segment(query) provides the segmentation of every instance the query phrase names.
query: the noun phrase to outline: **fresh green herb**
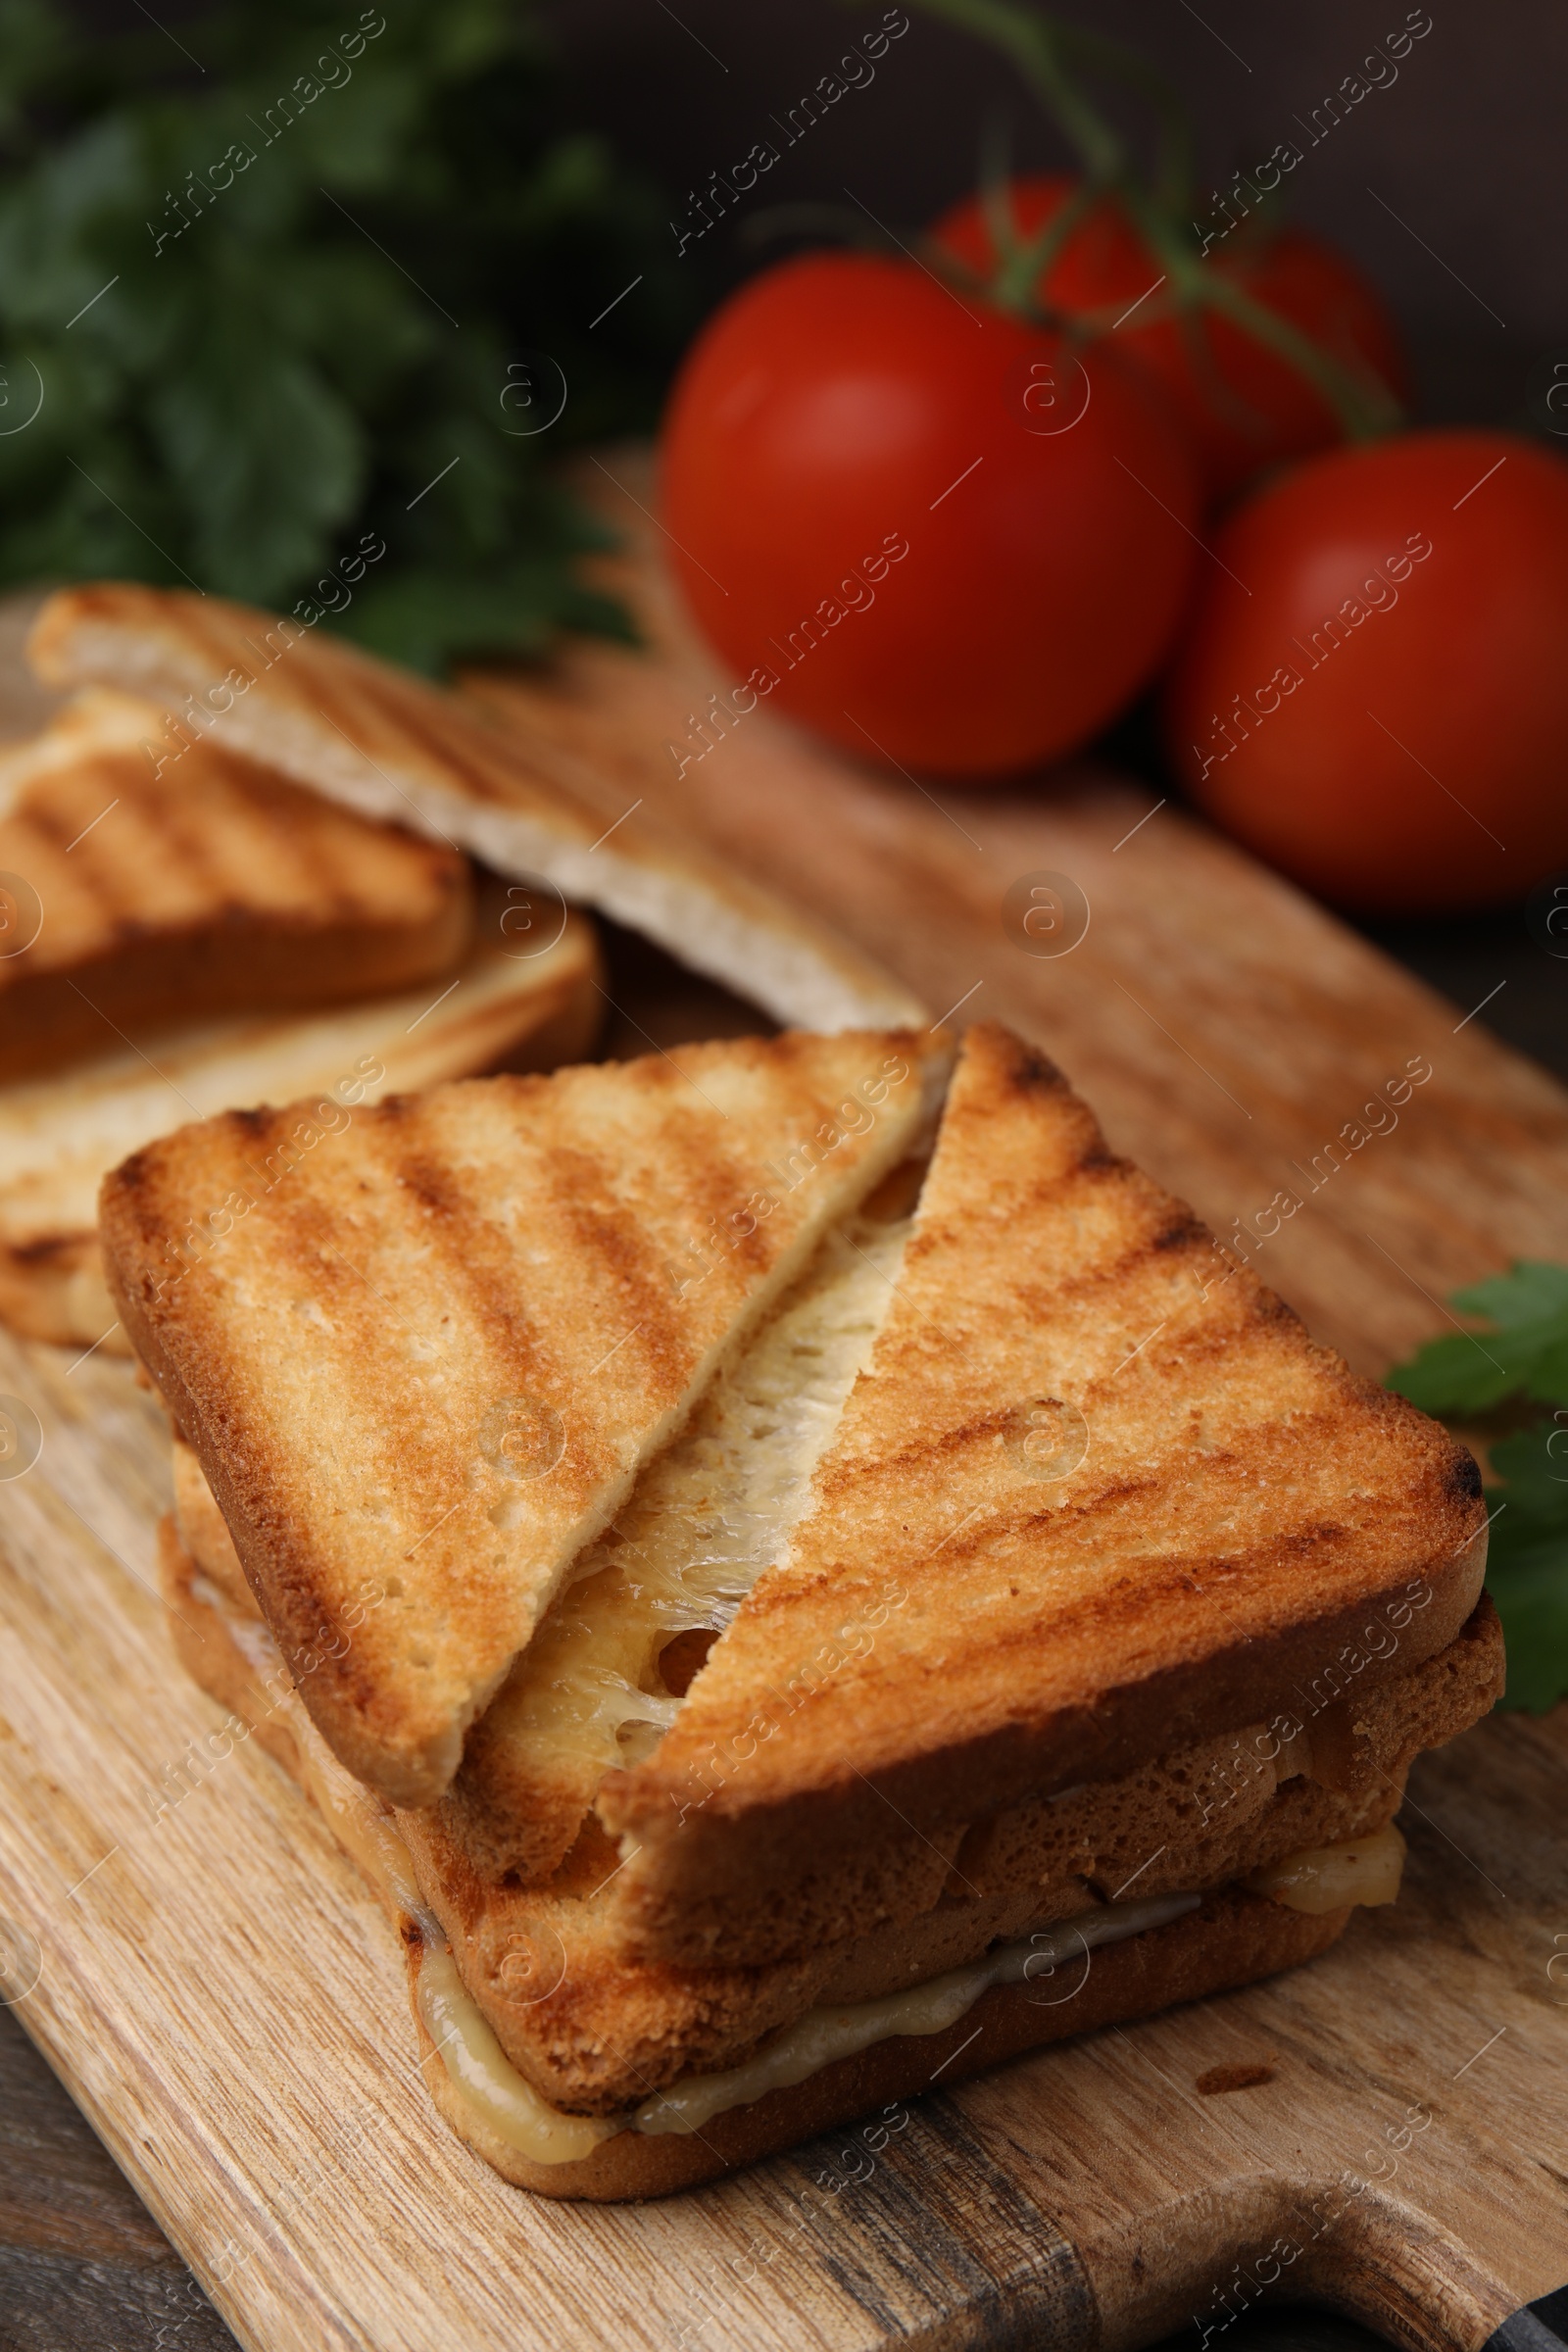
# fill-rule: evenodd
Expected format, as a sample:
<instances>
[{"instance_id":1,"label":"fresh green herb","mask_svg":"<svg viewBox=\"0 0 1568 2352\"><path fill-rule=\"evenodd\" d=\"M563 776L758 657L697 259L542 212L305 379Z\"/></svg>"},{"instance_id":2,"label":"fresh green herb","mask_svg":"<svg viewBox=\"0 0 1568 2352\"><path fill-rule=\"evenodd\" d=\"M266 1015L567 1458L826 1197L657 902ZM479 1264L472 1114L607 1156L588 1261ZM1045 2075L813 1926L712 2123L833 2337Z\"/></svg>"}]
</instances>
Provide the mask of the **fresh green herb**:
<instances>
[{"instance_id":1,"label":"fresh green herb","mask_svg":"<svg viewBox=\"0 0 1568 2352\"><path fill-rule=\"evenodd\" d=\"M1568 1402L1568 1267L1541 1261L1520 1261L1510 1272L1454 1293L1451 1303L1458 1311L1485 1322L1480 1335L1458 1332L1427 1344L1412 1360L1392 1372L1387 1383L1428 1412L1450 1417L1477 1416L1515 1395L1546 1403Z\"/></svg>"},{"instance_id":2,"label":"fresh green herb","mask_svg":"<svg viewBox=\"0 0 1568 2352\"><path fill-rule=\"evenodd\" d=\"M1493 1514L1487 1581L1501 1616L1508 1648L1507 1706L1542 1712L1568 1693L1568 1412L1552 1412L1491 1445L1487 1504ZM1520 1261L1508 1273L1456 1292L1450 1303L1481 1325L1475 1333L1457 1333L1430 1343L1390 1374L1388 1385L1429 1412L1465 1422L1513 1399L1568 1408L1568 1267L1542 1261Z\"/></svg>"},{"instance_id":3,"label":"fresh green herb","mask_svg":"<svg viewBox=\"0 0 1568 2352\"><path fill-rule=\"evenodd\" d=\"M562 131L545 45L514 1L223 0L163 31L97 36L52 0L0 0L0 585L110 573L291 607L372 532L388 551L344 606L341 583L322 593L346 628L378 648L434 668L459 652L537 649L560 624L624 627L616 607L581 584L575 560L603 536L545 469L565 445L646 425L687 319L660 211L596 140Z\"/></svg>"}]
</instances>

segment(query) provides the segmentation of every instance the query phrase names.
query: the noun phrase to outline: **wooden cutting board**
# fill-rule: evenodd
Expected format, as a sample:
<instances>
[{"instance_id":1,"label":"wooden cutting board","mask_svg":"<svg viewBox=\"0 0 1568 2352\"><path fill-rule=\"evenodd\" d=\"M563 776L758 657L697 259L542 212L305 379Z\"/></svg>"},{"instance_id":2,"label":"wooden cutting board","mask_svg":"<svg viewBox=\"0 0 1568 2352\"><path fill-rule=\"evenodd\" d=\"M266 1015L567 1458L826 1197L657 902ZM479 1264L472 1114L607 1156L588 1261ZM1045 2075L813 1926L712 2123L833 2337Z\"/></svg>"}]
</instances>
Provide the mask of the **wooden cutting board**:
<instances>
[{"instance_id":1,"label":"wooden cutting board","mask_svg":"<svg viewBox=\"0 0 1568 2352\"><path fill-rule=\"evenodd\" d=\"M1568 1721L1500 1717L1418 1767L1403 1819L1412 1850L1398 1906L1359 1915L1334 1953L1279 1982L1040 2054L911 2105L891 2132L850 2130L710 2189L638 2209L562 2207L509 2190L444 2132L419 2084L398 1953L356 1876L293 1788L253 1748L192 1769L187 1754L220 1718L175 1669L152 1581L152 1526L170 1498L160 1419L122 1366L0 1339L0 1388L38 1415L43 1449L28 1475L0 1482L0 1964L19 2014L245 2344L274 2352L516 2352L516 2347L641 2347L1134 2346L1193 2322L1196 2352L1266 2295L1322 2298L1415 2345L1478 2347L1508 2315L1568 2278ZM680 635L645 556L632 552L653 651L583 650L552 682L484 681L483 692L578 750L598 773L607 824L639 799L840 922L945 1011L1000 1014L1050 1048L1096 1103L1111 1134L1227 1233L1263 1227L1279 1194L1300 1200L1250 1252L1312 1324L1369 1369L1444 1324L1441 1294L1520 1252L1568 1257L1568 1095L1248 861L1126 785L1083 775L1038 795L936 798L807 746L758 710L679 767L718 679ZM620 1017L667 1037L668 1001L628 967ZM1393 1117L1362 1109L1387 1080L1423 1061L1432 1069ZM1063 955L1057 921L1088 903L1088 932Z\"/></svg>"}]
</instances>

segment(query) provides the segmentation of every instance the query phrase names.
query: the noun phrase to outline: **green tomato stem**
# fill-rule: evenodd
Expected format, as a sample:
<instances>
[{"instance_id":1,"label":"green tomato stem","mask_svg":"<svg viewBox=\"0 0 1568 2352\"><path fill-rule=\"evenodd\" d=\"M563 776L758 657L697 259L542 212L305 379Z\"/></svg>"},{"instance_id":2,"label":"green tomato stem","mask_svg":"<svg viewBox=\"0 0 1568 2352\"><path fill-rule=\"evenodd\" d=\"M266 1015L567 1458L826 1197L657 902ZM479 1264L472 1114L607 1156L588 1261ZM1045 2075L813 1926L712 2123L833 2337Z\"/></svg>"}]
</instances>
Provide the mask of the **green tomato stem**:
<instances>
[{"instance_id":1,"label":"green tomato stem","mask_svg":"<svg viewBox=\"0 0 1568 2352\"><path fill-rule=\"evenodd\" d=\"M1164 78L1136 52L1093 30L1058 24L1047 12L1007 0L914 0L924 12L983 40L1006 55L1076 151L1083 169L1080 188L1032 243L1019 239L1004 190L987 194L986 211L1000 262L988 293L1001 308L1040 317L1036 287L1092 206L1103 197L1115 197L1162 268L1168 291L1161 309L1187 315L1216 312L1296 369L1320 393L1348 438L1365 440L1401 422L1399 404L1370 369L1351 367L1247 290L1234 275L1193 252L1189 224L1193 184L1190 136L1179 102ZM1146 187L1131 168L1124 141L1080 84L1074 66L1100 72L1135 85L1154 108L1160 134L1159 160L1152 185Z\"/></svg>"}]
</instances>

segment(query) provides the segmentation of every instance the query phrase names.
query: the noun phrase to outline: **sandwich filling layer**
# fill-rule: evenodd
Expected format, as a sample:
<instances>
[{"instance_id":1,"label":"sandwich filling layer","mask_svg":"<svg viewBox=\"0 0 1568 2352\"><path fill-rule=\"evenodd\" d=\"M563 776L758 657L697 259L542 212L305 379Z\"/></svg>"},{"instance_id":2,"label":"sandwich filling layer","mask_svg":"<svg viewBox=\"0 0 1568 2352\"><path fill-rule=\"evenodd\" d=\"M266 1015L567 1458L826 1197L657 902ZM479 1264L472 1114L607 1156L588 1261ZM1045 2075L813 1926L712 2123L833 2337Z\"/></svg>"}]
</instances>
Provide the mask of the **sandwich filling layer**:
<instances>
[{"instance_id":1,"label":"sandwich filling layer","mask_svg":"<svg viewBox=\"0 0 1568 2352\"><path fill-rule=\"evenodd\" d=\"M688 2077L621 2118L566 2116L544 2100L513 2066L462 1980L438 1921L423 1912L425 1938L416 1995L418 2014L459 2094L490 2129L533 2163L577 2161L619 2132L692 2134L719 2115L809 2079L830 2065L892 2037L940 2034L959 2021L988 1990L1048 1978L1099 1948L1158 1929L1200 1907L1202 1894L1186 1892L1098 1908L999 1947L979 1961L881 1998L846 2006L812 2008L741 2066ZM1291 1857L1259 1878L1254 1889L1306 1913L1392 1902L1397 1897L1405 1842L1392 1823L1367 1838Z\"/></svg>"},{"instance_id":2,"label":"sandwich filling layer","mask_svg":"<svg viewBox=\"0 0 1568 2352\"><path fill-rule=\"evenodd\" d=\"M683 1438L650 1466L613 1529L584 1551L571 1573L568 1605L526 1652L510 1728L516 1739L588 1747L603 1769L654 1744L679 1708L679 1696L649 1691L617 1669L616 1658L679 1633L722 1632L762 1571L779 1560L808 1497L812 1471L834 1436L848 1394L869 1353L891 1298L908 1231L906 1220L887 1225L861 1214L828 1237L808 1274L733 1369L719 1376Z\"/></svg>"},{"instance_id":3,"label":"sandwich filling layer","mask_svg":"<svg viewBox=\"0 0 1568 2352\"><path fill-rule=\"evenodd\" d=\"M1159 1928L1199 1907L1202 1896L1189 1892L1099 1909L1000 1948L973 1965L874 2001L845 2007L811 2009L743 2065L687 2079L619 2119L567 2116L545 2102L512 2065L462 1981L434 1916L422 1914L425 1941L418 1965L416 2009L456 2089L486 2126L532 2162L548 2164L580 2160L605 2139L628 2130L648 2134L692 2133L716 2116L807 2080L827 2066L891 2037L939 2034L958 2021L990 1988L1039 1979L1100 1947Z\"/></svg>"}]
</instances>

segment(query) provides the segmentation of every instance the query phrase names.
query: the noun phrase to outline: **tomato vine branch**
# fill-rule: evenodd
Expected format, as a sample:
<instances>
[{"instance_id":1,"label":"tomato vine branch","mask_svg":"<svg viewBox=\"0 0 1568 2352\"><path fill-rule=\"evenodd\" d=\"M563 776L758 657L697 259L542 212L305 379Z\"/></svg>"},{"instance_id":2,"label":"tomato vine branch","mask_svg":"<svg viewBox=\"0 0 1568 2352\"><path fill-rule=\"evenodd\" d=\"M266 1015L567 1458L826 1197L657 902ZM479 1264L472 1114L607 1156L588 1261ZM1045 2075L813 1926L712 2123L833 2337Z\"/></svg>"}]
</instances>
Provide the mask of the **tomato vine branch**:
<instances>
[{"instance_id":1,"label":"tomato vine branch","mask_svg":"<svg viewBox=\"0 0 1568 2352\"><path fill-rule=\"evenodd\" d=\"M1181 102L1163 75L1136 50L1096 31L1068 24L1021 0L911 0L924 13L981 39L1007 57L1075 151L1083 173L1078 187L1032 241L1020 238L1004 189L991 192L985 204L999 263L986 292L1000 308L1043 318L1039 289L1066 243L1099 202L1114 199L1162 268L1165 286L1145 317L1176 316L1200 333L1205 313L1224 318L1304 376L1329 406L1348 439L1362 440L1389 431L1402 421L1398 403L1372 370L1348 364L1248 290L1234 271L1210 262L1194 246L1192 137ZM1157 136L1156 166L1148 180L1137 171L1126 141L1083 86L1088 73L1136 89L1154 113ZM1114 320L1078 321L1092 333L1109 332Z\"/></svg>"}]
</instances>

